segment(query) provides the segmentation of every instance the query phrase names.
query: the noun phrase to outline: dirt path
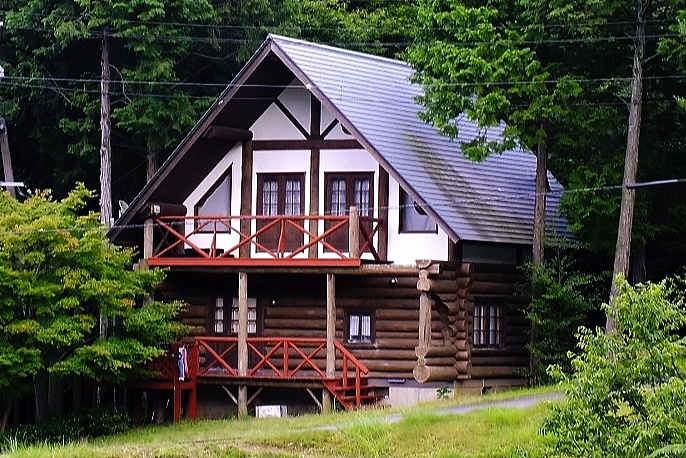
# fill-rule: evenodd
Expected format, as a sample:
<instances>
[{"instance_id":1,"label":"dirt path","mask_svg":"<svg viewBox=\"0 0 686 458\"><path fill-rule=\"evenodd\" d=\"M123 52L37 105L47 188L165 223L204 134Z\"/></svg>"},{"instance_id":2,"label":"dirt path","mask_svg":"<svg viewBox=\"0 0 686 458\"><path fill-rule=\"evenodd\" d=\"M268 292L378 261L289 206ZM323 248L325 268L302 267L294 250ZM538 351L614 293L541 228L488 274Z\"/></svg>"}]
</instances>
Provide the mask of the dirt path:
<instances>
[{"instance_id":1,"label":"dirt path","mask_svg":"<svg viewBox=\"0 0 686 458\"><path fill-rule=\"evenodd\" d=\"M553 401L563 399L563 394L558 392L553 392L509 399L499 400L444 407L440 407L436 408L436 413L444 415L461 415L476 410L481 410L493 408L525 408L530 407L545 401ZM393 423L400 421L404 417L402 413L385 416L386 422Z\"/></svg>"}]
</instances>

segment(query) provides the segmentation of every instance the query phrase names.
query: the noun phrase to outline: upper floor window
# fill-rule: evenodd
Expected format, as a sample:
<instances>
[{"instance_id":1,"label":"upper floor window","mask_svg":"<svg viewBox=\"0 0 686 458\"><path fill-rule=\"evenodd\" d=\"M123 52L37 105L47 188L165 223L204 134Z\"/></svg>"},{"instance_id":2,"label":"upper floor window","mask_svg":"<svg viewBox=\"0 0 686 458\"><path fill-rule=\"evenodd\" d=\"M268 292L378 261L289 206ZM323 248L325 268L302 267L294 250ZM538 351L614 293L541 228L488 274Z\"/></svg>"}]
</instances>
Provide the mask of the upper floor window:
<instances>
[{"instance_id":1,"label":"upper floor window","mask_svg":"<svg viewBox=\"0 0 686 458\"><path fill-rule=\"evenodd\" d=\"M399 199L400 213L400 222L399 229L401 233L437 233L437 225L431 217L400 187Z\"/></svg>"},{"instance_id":2,"label":"upper floor window","mask_svg":"<svg viewBox=\"0 0 686 458\"><path fill-rule=\"evenodd\" d=\"M489 348L494 349L504 347L504 333L505 307L504 303L479 301L474 304L473 324L472 343L475 348Z\"/></svg>"},{"instance_id":3,"label":"upper floor window","mask_svg":"<svg viewBox=\"0 0 686 458\"><path fill-rule=\"evenodd\" d=\"M262 216L293 215L303 215L305 192L304 185L305 173L285 173L283 174L258 174L257 179L258 183L257 214ZM271 226L258 236L258 242L264 247L273 250L280 246L289 251L296 249L302 245L303 233L289 224L283 226L285 230L281 231L281 223ZM273 219L262 219L257 220L257 231L273 223ZM301 220L294 223L302 226L303 222ZM280 245L280 238L284 238L283 243Z\"/></svg>"},{"instance_id":4,"label":"upper floor window","mask_svg":"<svg viewBox=\"0 0 686 458\"><path fill-rule=\"evenodd\" d=\"M350 207L354 206L358 208L361 217L373 217L373 188L374 172L358 172L338 173L325 173L325 214L330 215L342 216L348 214ZM338 231L327 238L327 242L331 244L338 249L345 250L348 244L348 234L347 229ZM336 222L326 221L325 230L335 225ZM370 232L372 225L367 223Z\"/></svg>"},{"instance_id":5,"label":"upper floor window","mask_svg":"<svg viewBox=\"0 0 686 458\"><path fill-rule=\"evenodd\" d=\"M223 176L218 180L198 202L195 208L195 216L227 216L231 214L231 168L229 168ZM196 224L200 232L229 232L228 222L219 222L214 219L206 219L198 218Z\"/></svg>"}]
</instances>

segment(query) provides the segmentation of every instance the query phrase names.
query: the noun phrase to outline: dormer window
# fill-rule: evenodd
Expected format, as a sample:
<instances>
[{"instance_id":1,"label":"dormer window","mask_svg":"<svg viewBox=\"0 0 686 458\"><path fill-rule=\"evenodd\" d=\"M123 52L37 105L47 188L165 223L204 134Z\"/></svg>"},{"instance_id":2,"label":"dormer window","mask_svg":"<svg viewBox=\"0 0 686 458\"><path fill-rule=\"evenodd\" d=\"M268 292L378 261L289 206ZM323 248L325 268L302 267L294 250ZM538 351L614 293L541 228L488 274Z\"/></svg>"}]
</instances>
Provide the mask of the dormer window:
<instances>
[{"instance_id":1,"label":"dormer window","mask_svg":"<svg viewBox=\"0 0 686 458\"><path fill-rule=\"evenodd\" d=\"M421 206L420 206L400 187L400 197L399 201L400 211L400 224L399 229L400 233L437 233L437 225Z\"/></svg>"}]
</instances>

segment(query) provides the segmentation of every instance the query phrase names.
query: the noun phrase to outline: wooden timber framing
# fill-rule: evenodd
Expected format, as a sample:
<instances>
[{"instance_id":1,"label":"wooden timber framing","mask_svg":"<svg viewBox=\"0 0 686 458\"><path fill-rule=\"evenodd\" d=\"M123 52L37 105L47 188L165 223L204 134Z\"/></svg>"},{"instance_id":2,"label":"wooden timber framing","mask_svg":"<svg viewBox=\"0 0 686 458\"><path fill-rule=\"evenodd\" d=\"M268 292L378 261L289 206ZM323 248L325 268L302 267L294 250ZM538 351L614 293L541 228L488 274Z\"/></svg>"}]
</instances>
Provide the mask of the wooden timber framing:
<instances>
[{"instance_id":1,"label":"wooden timber framing","mask_svg":"<svg viewBox=\"0 0 686 458\"><path fill-rule=\"evenodd\" d=\"M455 317L455 311L457 283L455 281L455 270L448 264L421 260L417 261L418 273L417 289L420 293L419 316L419 340L418 345L415 349L416 363L413 373L416 380L421 383L432 381L454 381L458 376L458 370L456 365L458 353L455 343L455 336L457 329ZM434 315L432 311L436 311L435 316L440 325L442 339L432 339L432 330L434 326Z\"/></svg>"},{"instance_id":2,"label":"wooden timber framing","mask_svg":"<svg viewBox=\"0 0 686 458\"><path fill-rule=\"evenodd\" d=\"M253 140L253 148L255 151L270 150L313 150L311 149L328 150L359 149L363 149L362 145L357 140L351 139L303 139L301 140Z\"/></svg>"},{"instance_id":3,"label":"wooden timber framing","mask_svg":"<svg viewBox=\"0 0 686 458\"><path fill-rule=\"evenodd\" d=\"M246 377L248 364L248 348L247 344L248 330L248 278L245 272L239 273L238 294L238 373L239 377ZM238 390L238 413L239 417L243 417L247 416L248 403L247 394L247 386L243 385L239 385Z\"/></svg>"},{"instance_id":4,"label":"wooden timber framing","mask_svg":"<svg viewBox=\"0 0 686 458\"><path fill-rule=\"evenodd\" d=\"M378 218L382 221L378 233L377 249L381 260L386 261L388 258L388 230L389 224L388 220L389 216L389 172L380 165L379 170L378 197Z\"/></svg>"},{"instance_id":5,"label":"wooden timber framing","mask_svg":"<svg viewBox=\"0 0 686 458\"><path fill-rule=\"evenodd\" d=\"M320 188L320 149L313 146L310 150L310 215L319 215ZM310 96L310 138L321 140L321 102L313 95ZM309 232L315 236L318 235L319 224L317 220L309 220ZM316 245L307 250L309 259L318 258L318 246Z\"/></svg>"},{"instance_id":6,"label":"wooden timber framing","mask_svg":"<svg viewBox=\"0 0 686 458\"><path fill-rule=\"evenodd\" d=\"M247 140L242 143L241 176L241 198L240 215L252 215L252 183L253 161L253 140ZM240 226L241 232L245 234L250 233L251 227L251 221L247 219L240 221ZM239 251L239 257L244 258L249 258L251 246L247 244L241 247Z\"/></svg>"}]
</instances>

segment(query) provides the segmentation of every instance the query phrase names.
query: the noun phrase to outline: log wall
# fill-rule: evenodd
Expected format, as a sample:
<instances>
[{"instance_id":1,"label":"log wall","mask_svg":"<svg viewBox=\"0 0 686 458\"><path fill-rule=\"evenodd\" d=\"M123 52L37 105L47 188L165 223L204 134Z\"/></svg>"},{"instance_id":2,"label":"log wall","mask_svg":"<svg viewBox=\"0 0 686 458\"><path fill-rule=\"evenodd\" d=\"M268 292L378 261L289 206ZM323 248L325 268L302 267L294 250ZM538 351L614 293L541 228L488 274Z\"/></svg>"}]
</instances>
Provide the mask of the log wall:
<instances>
[{"instance_id":1,"label":"log wall","mask_svg":"<svg viewBox=\"0 0 686 458\"><path fill-rule=\"evenodd\" d=\"M443 263L422 281L419 266L416 273L359 275L336 275L336 339L345 343L347 312L369 312L373 318L373 342L369 344L345 344L371 371L370 377L416 379L421 382L514 377L521 376L528 366L527 344L529 324L520 311L523 304L515 295L517 272L515 267L479 264ZM326 274L249 274L248 279L248 296L257 298L261 335L275 337L326 337ZM161 290L163 298L184 300L189 304L181 316L182 321L192 327L191 336L211 335L214 301L219 294L225 297L225 307L230 310L230 297L237 297L237 274L226 274L170 276ZM472 344L473 315L474 303L479 300L500 300L506 305L504 347L500 349L473 349ZM428 342L419 342L420 300L423 294L431 302ZM319 365L324 371L325 359L323 354Z\"/></svg>"},{"instance_id":2,"label":"log wall","mask_svg":"<svg viewBox=\"0 0 686 458\"><path fill-rule=\"evenodd\" d=\"M520 279L517 269L513 266L479 264L465 265L462 270L469 271L469 284L465 292L464 306L467 317L466 326L470 334L473 328L473 319L474 303L478 301L489 302L497 302L504 305L504 339L502 348L492 349L470 348L470 365L468 369L469 377L481 379L510 378L522 377L527 373L529 362L529 354L525 346L528 342L529 323L523 314L522 309L526 303L523 298L518 297L516 289L517 284ZM471 334L468 341L471 342Z\"/></svg>"}]
</instances>

